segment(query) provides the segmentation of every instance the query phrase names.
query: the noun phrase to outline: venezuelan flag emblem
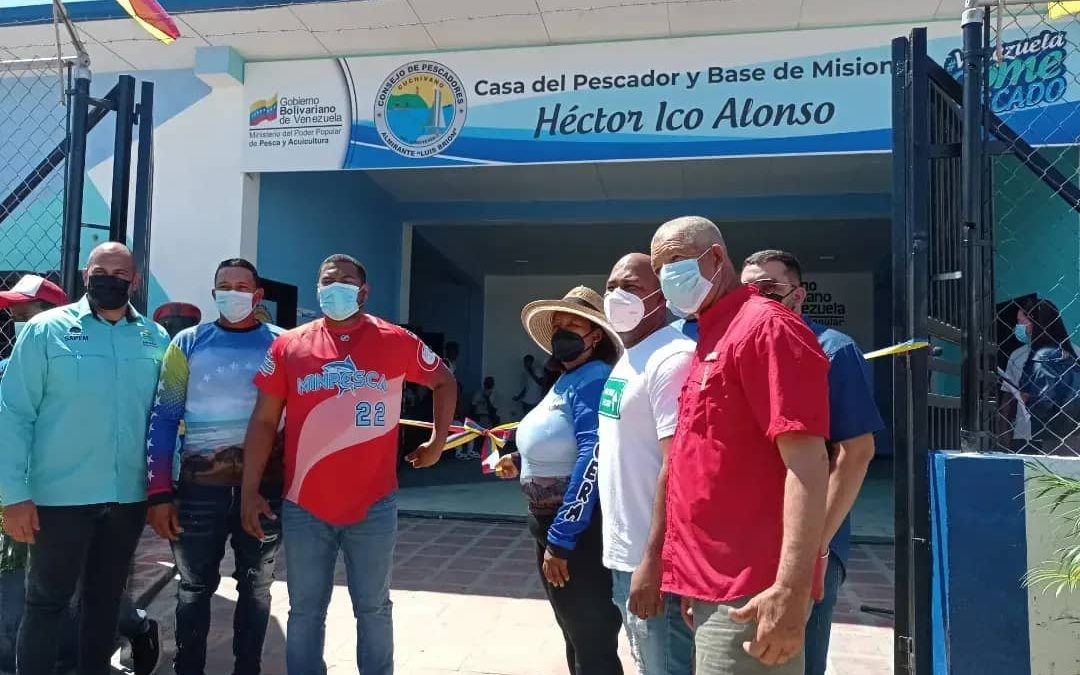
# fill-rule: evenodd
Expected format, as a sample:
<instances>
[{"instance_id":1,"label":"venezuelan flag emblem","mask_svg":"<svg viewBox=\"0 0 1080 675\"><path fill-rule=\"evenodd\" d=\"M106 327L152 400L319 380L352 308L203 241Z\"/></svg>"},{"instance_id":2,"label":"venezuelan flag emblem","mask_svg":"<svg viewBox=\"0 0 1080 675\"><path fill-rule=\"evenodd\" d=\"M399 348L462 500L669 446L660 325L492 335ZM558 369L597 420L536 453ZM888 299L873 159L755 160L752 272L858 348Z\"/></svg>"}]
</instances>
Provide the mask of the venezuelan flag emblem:
<instances>
[{"instance_id":1,"label":"venezuelan flag emblem","mask_svg":"<svg viewBox=\"0 0 1080 675\"><path fill-rule=\"evenodd\" d=\"M276 93L272 98L266 99L258 99L251 104L249 111L249 126L256 126L264 122L276 120L278 116L278 96Z\"/></svg>"},{"instance_id":2,"label":"venezuelan flag emblem","mask_svg":"<svg viewBox=\"0 0 1080 675\"><path fill-rule=\"evenodd\" d=\"M140 25L155 38L166 44L172 43L180 34L179 30L171 17L156 0L117 0L118 4Z\"/></svg>"},{"instance_id":3,"label":"venezuelan flag emblem","mask_svg":"<svg viewBox=\"0 0 1080 675\"><path fill-rule=\"evenodd\" d=\"M1076 1L1066 1L1062 2L1052 2L1048 4L1048 14L1050 19L1060 19L1071 15L1080 13L1080 2Z\"/></svg>"}]
</instances>

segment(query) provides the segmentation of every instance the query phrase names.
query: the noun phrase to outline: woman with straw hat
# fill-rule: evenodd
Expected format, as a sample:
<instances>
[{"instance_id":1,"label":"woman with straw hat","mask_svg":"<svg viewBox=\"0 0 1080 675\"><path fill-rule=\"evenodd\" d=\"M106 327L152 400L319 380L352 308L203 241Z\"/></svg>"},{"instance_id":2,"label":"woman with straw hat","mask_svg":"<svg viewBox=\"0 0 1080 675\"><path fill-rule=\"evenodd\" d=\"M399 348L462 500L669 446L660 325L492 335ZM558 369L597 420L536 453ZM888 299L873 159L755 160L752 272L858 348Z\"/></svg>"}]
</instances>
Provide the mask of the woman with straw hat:
<instances>
[{"instance_id":1,"label":"woman with straw hat","mask_svg":"<svg viewBox=\"0 0 1080 675\"><path fill-rule=\"evenodd\" d=\"M518 451L501 459L496 473L505 478L519 477L529 508L528 527L536 540L537 561L547 596L564 635L570 675L619 675L623 672L617 651L621 617L611 598L612 580L602 561L601 521L596 486L597 419L603 387L621 350L619 338L606 319L601 296L590 288L576 287L559 300L538 300L523 307L522 322L528 335L561 366L562 373L540 403L520 423L516 436Z\"/></svg>"}]
</instances>

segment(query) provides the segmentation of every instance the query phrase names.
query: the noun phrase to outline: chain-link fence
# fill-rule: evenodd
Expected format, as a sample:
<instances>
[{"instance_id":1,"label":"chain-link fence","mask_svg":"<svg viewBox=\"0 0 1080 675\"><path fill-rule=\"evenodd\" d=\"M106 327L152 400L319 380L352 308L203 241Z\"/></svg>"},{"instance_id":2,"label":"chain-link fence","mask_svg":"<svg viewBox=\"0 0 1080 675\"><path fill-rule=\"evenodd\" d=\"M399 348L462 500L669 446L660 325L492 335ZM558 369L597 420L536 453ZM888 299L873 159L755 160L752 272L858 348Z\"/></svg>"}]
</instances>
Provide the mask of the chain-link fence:
<instances>
[{"instance_id":1,"label":"chain-link fence","mask_svg":"<svg viewBox=\"0 0 1080 675\"><path fill-rule=\"evenodd\" d=\"M978 83L979 116L967 117L980 130L971 160L980 164L979 179L964 187L979 199L979 222L971 223L972 247L968 330L972 335L966 395L979 399L974 431L986 440L980 447L1039 455L1080 455L1080 153L1080 3L1023 3L994 1L978 3L988 6L977 29L967 36L965 77Z\"/></svg>"},{"instance_id":2,"label":"chain-link fence","mask_svg":"<svg viewBox=\"0 0 1080 675\"><path fill-rule=\"evenodd\" d=\"M59 282L64 207L65 161L64 146L67 134L68 107L64 102L71 75L70 64L53 54L14 60L0 60L0 159L0 290L10 290L24 274L33 273ZM0 313L0 359L7 358L14 344L16 320L24 318L22 308Z\"/></svg>"}]
</instances>

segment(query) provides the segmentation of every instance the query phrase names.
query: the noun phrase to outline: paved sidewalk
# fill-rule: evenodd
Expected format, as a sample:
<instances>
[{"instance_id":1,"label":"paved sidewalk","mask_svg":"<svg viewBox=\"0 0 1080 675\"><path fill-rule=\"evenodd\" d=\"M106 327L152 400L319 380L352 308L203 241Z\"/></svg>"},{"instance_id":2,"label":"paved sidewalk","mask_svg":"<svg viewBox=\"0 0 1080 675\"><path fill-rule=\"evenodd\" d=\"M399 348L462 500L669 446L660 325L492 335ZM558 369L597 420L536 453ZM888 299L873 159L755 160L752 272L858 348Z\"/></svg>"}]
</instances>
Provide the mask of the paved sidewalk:
<instances>
[{"instance_id":1,"label":"paved sidewalk","mask_svg":"<svg viewBox=\"0 0 1080 675\"><path fill-rule=\"evenodd\" d=\"M397 675L566 675L562 641L536 574L532 542L522 525L402 518L395 558L393 590ZM885 675L891 672L892 621L859 611L861 604L892 608L892 547L863 545L854 547L849 575L838 604L829 675ZM326 657L329 674L355 673L355 629L342 566L338 566L328 619ZM226 576L214 601L208 673L231 672L231 614L236 600L235 583ZM284 636L289 602L284 581L276 581L273 588L272 618L264 656L265 675L284 675ZM171 581L147 609L162 623L166 648L172 649L176 581ZM168 547L148 532L139 553L140 570L159 570L172 559ZM623 641L623 655L627 675L635 672ZM283 556L279 558L278 579L286 575ZM223 575L231 573L231 560L223 564Z\"/></svg>"},{"instance_id":2,"label":"paved sidewalk","mask_svg":"<svg viewBox=\"0 0 1080 675\"><path fill-rule=\"evenodd\" d=\"M152 599L159 594L174 576L174 561L169 543L158 536L148 525L144 530L135 555L134 568L130 589L135 606L142 608L148 599Z\"/></svg>"},{"instance_id":3,"label":"paved sidewalk","mask_svg":"<svg viewBox=\"0 0 1080 675\"><path fill-rule=\"evenodd\" d=\"M404 469L400 474L402 486L397 495L400 514L412 516L473 519L480 514L488 517L524 521L527 510L526 501L522 499L520 485L517 481L503 481L489 477L478 482L458 482L467 465L479 477L479 468L474 468L475 460L463 461L447 456L435 467L420 472ZM893 470L891 457L879 457L872 462L852 513L852 530L855 538L882 542L892 542L894 524ZM449 474L448 482L425 483L440 472Z\"/></svg>"}]
</instances>

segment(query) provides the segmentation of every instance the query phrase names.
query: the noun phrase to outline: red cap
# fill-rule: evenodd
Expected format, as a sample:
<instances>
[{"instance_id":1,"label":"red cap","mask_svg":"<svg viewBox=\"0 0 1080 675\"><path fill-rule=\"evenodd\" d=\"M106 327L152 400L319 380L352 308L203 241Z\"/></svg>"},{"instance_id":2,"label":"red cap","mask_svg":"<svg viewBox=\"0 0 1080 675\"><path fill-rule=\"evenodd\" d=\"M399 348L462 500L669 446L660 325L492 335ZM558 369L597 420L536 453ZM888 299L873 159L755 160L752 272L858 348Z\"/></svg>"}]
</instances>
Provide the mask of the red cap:
<instances>
[{"instance_id":1,"label":"red cap","mask_svg":"<svg viewBox=\"0 0 1080 675\"><path fill-rule=\"evenodd\" d=\"M56 284L37 275L29 274L23 276L10 291L0 291L0 309L6 309L14 305L35 301L43 301L55 306L65 305L69 303L66 293Z\"/></svg>"},{"instance_id":2,"label":"red cap","mask_svg":"<svg viewBox=\"0 0 1080 675\"><path fill-rule=\"evenodd\" d=\"M153 321L160 322L164 319L171 317L192 318L197 324L201 319L201 311L194 304L179 302L170 302L162 305L153 313Z\"/></svg>"}]
</instances>

